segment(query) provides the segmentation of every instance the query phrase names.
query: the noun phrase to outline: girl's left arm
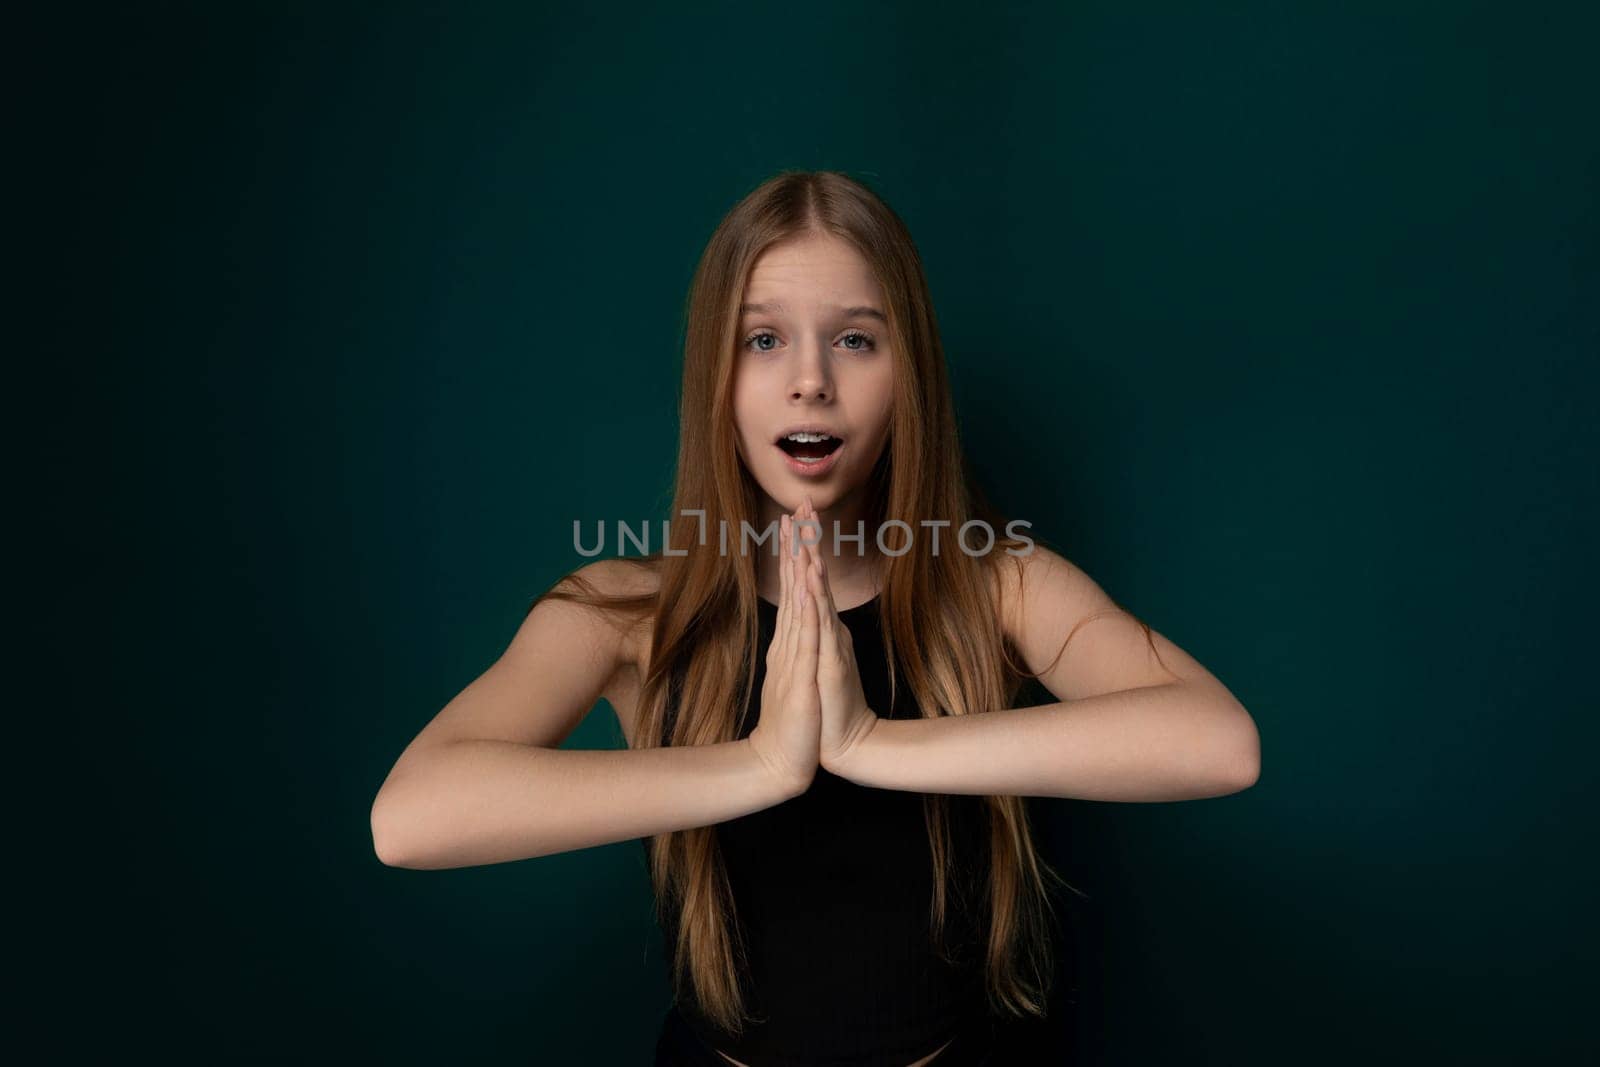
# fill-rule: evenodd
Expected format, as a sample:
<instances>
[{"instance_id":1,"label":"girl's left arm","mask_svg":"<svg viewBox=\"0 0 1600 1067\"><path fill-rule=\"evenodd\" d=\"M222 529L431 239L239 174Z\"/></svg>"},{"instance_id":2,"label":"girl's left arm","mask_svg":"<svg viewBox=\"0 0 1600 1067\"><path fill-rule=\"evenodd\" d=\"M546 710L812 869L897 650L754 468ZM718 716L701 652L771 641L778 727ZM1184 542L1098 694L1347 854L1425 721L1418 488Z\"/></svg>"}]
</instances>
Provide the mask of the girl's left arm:
<instances>
[{"instance_id":1,"label":"girl's left arm","mask_svg":"<svg viewBox=\"0 0 1600 1067\"><path fill-rule=\"evenodd\" d=\"M1107 801L1162 802L1221 796L1251 787L1259 776L1259 736L1253 718L1225 686L1178 646L1151 629L1159 661L1153 656L1143 627L1080 569L1036 542L1019 579L1008 565L1001 600L1004 626L1031 669L1059 703L908 721L873 716L842 751L825 755L821 763L834 774L865 786L932 793L1043 796Z\"/></svg>"}]
</instances>

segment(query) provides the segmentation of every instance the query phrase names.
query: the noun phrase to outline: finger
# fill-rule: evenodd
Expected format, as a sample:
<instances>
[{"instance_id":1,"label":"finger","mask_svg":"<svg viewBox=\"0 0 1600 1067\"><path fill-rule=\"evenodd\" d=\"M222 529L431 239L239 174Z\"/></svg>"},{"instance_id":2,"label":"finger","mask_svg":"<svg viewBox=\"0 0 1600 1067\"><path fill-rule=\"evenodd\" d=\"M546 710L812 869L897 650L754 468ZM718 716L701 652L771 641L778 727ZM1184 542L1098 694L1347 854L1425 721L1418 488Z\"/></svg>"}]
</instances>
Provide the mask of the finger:
<instances>
[{"instance_id":1,"label":"finger","mask_svg":"<svg viewBox=\"0 0 1600 1067\"><path fill-rule=\"evenodd\" d=\"M808 558L814 547L810 540L812 516L803 502L797 513L797 519L801 533L798 539L796 550L802 557Z\"/></svg>"},{"instance_id":2,"label":"finger","mask_svg":"<svg viewBox=\"0 0 1600 1067\"><path fill-rule=\"evenodd\" d=\"M803 585L799 578L798 557L794 551L796 547L795 540L796 528L791 515L789 546L785 553L783 563L788 572L791 589L791 603L786 636L792 649L797 642L802 620L801 616L805 598Z\"/></svg>"},{"instance_id":3,"label":"finger","mask_svg":"<svg viewBox=\"0 0 1600 1067\"><path fill-rule=\"evenodd\" d=\"M815 595L808 595L804 609L800 639L800 665L802 677L815 679L820 640L819 601ZM813 586L817 579L815 568L808 565L806 572L806 583Z\"/></svg>"},{"instance_id":4,"label":"finger","mask_svg":"<svg viewBox=\"0 0 1600 1067\"><path fill-rule=\"evenodd\" d=\"M821 537L820 523L813 512L806 503L802 503L796 514L797 518L797 529L799 533L796 551L803 555L805 550L815 547L813 540L820 541Z\"/></svg>"},{"instance_id":5,"label":"finger","mask_svg":"<svg viewBox=\"0 0 1600 1067\"><path fill-rule=\"evenodd\" d=\"M779 555L780 599L779 603L780 615L780 623L786 621L788 608L792 594L791 573L781 565L783 554L788 543L789 525L789 517L785 515L780 518L779 545Z\"/></svg>"},{"instance_id":6,"label":"finger","mask_svg":"<svg viewBox=\"0 0 1600 1067\"><path fill-rule=\"evenodd\" d=\"M803 607L809 599L804 577L804 569L808 558L805 547L805 534L803 529L797 528L799 534L790 562L793 569L793 578L799 590L798 595L797 606Z\"/></svg>"},{"instance_id":7,"label":"finger","mask_svg":"<svg viewBox=\"0 0 1600 1067\"><path fill-rule=\"evenodd\" d=\"M800 587L795 580L794 560L790 557L795 543L795 514L784 515L784 524L787 528L778 563L789 594L782 619L782 629L777 630L785 650L780 654L787 670L794 663L795 649L800 631Z\"/></svg>"},{"instance_id":8,"label":"finger","mask_svg":"<svg viewBox=\"0 0 1600 1067\"><path fill-rule=\"evenodd\" d=\"M808 594L817 598L818 602L819 626L826 642L837 620L824 581L813 581L813 574L819 579L823 573L823 558L818 545L808 545L806 549L807 561L807 580Z\"/></svg>"},{"instance_id":9,"label":"finger","mask_svg":"<svg viewBox=\"0 0 1600 1067\"><path fill-rule=\"evenodd\" d=\"M823 654L831 655L835 653L838 642L838 636L836 629L840 624L828 603L820 568L820 561L815 561L807 568L807 582L817 603L819 622L819 646Z\"/></svg>"},{"instance_id":10,"label":"finger","mask_svg":"<svg viewBox=\"0 0 1600 1067\"><path fill-rule=\"evenodd\" d=\"M820 551L814 549L814 557L818 568L819 586L823 600L822 605L822 612L834 622L838 622L837 610L831 588L831 581L827 567L826 558Z\"/></svg>"}]
</instances>

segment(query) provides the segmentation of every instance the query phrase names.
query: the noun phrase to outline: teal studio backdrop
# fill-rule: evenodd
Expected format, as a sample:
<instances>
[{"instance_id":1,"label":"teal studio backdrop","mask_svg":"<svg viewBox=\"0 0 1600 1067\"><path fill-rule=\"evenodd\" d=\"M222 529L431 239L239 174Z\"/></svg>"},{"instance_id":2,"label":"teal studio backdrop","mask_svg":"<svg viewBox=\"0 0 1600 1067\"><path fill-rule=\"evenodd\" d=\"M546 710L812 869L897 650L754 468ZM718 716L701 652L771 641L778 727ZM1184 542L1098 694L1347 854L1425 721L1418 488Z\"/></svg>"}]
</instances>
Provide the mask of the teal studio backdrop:
<instances>
[{"instance_id":1,"label":"teal studio backdrop","mask_svg":"<svg viewBox=\"0 0 1600 1067\"><path fill-rule=\"evenodd\" d=\"M668 517L684 299L696 259L719 217L758 182L784 168L839 168L876 188L909 224L927 264L971 461L989 494L1223 679L1255 716L1264 740L1261 782L1229 798L1163 805L1033 801L1047 856L1092 899L1070 908L1054 1034L1069 1062L1112 1064L1566 1063L1594 1053L1594 828L1597 275L1595 16L1590 4L1243 4L103 5L24 20L19 172L42 177L48 272L69 286L34 369L61 378L61 404L10 401L39 427L28 462L42 529L62 557L34 614L52 635L69 765L18 745L11 760L46 770L51 910L22 924L47 943L30 990L59 1050L102 1058L147 1049L180 1061L646 1064L669 988L638 841L485 868L425 873L384 867L371 849L370 801L406 742L504 649L532 597L578 564L571 522ZM612 712L601 703L567 744L619 745Z\"/></svg>"}]
</instances>

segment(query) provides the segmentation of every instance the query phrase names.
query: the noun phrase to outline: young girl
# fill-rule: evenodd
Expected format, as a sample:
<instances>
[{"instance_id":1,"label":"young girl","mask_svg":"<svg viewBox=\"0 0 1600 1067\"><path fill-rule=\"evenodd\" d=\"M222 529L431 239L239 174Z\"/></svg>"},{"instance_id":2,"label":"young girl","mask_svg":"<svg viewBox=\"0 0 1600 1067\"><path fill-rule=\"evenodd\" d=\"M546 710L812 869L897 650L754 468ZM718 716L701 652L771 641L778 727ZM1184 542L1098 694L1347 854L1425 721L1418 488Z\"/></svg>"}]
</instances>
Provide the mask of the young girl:
<instances>
[{"instance_id":1,"label":"young girl","mask_svg":"<svg viewBox=\"0 0 1600 1067\"><path fill-rule=\"evenodd\" d=\"M765 1066L837 1063L898 1067L1009 1062L996 1044L1004 1022L1046 1014L1051 970L1049 875L1031 839L1024 797L1163 802L1235 793L1256 781L1260 745L1251 716L1197 661L1115 603L1086 573L993 514L966 476L945 365L920 259L902 221L866 187L838 173L783 173L754 190L720 223L701 258L689 299L674 515L661 551L586 564L537 599L502 657L442 710L403 753L373 804L377 854L389 865L432 869L508 861L643 837L677 999L659 1034L656 1063ZM601 696L613 707L629 747L615 752L557 748ZM1057 701L1014 707L1026 684Z\"/></svg>"}]
</instances>

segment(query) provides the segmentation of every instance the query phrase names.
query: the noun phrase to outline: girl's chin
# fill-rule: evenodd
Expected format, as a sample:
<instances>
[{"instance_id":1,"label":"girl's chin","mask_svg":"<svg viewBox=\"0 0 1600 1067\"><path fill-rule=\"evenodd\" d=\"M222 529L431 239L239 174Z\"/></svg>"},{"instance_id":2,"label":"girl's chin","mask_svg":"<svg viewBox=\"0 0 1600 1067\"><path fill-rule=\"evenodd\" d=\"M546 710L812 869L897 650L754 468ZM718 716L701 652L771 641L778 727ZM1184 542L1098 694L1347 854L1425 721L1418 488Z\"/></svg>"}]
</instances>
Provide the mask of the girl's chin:
<instances>
[{"instance_id":1,"label":"girl's chin","mask_svg":"<svg viewBox=\"0 0 1600 1067\"><path fill-rule=\"evenodd\" d=\"M765 494L782 512L791 513L802 507L807 496L817 512L824 512L844 497L848 489L840 475L812 481L794 477L787 472L780 470L760 480L759 485Z\"/></svg>"}]
</instances>

